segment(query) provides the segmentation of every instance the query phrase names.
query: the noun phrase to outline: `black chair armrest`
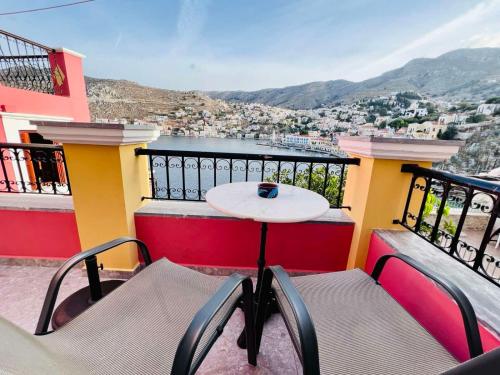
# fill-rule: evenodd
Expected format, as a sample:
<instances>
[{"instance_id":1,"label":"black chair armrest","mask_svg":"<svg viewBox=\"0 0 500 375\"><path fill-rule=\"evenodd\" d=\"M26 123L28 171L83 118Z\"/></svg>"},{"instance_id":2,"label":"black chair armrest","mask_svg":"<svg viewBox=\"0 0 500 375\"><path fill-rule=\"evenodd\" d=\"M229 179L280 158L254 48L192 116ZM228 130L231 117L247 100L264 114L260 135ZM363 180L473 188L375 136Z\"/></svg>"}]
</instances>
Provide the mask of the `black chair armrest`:
<instances>
[{"instance_id":1,"label":"black chair armrest","mask_svg":"<svg viewBox=\"0 0 500 375\"><path fill-rule=\"evenodd\" d=\"M477 320L474 310L470 302L463 292L453 283L441 276L439 276L409 256L402 254L388 254L382 256L378 259L372 272L371 277L378 283L379 278L387 262L391 258L395 258L407 264L438 284L455 300L460 310L463 321L469 349L470 357L473 358L483 353L482 345Z\"/></svg>"},{"instance_id":2,"label":"black chair armrest","mask_svg":"<svg viewBox=\"0 0 500 375\"><path fill-rule=\"evenodd\" d=\"M449 370L442 374L443 375L498 375L500 367L500 346L499 348L494 349L479 356L464 362Z\"/></svg>"},{"instance_id":3,"label":"black chair armrest","mask_svg":"<svg viewBox=\"0 0 500 375\"><path fill-rule=\"evenodd\" d=\"M282 291L293 312L297 325L300 342L300 346L303 369L303 373L309 375L315 375L320 374L319 365L319 359L317 339L314 325L306 306L302 298L290 279L285 270L280 266L272 266L265 272L271 272Z\"/></svg>"},{"instance_id":4,"label":"black chair armrest","mask_svg":"<svg viewBox=\"0 0 500 375\"><path fill-rule=\"evenodd\" d=\"M203 351L192 366L192 362L199 343L208 326L219 311L227 302L241 284L243 291L243 298L245 314L245 323L247 346L249 361L256 366L255 340L253 310L253 288L251 279L247 277L235 273L226 280L209 300L195 315L182 339L178 345L172 368L171 374L178 375L185 375L194 373L209 350L222 331L229 318L236 307L236 303L230 312L216 329L210 338Z\"/></svg>"},{"instance_id":5,"label":"black chair armrest","mask_svg":"<svg viewBox=\"0 0 500 375\"><path fill-rule=\"evenodd\" d=\"M48 333L47 331L57 298L58 292L63 279L70 270L77 264L96 255L109 250L126 243L132 242L137 244L146 265L150 265L152 262L149 252L145 244L141 241L137 239L129 237L122 237L113 240L101 245L83 252L76 254L64 262L52 278L48 288L42 309L35 332L35 335L42 335Z\"/></svg>"}]
</instances>

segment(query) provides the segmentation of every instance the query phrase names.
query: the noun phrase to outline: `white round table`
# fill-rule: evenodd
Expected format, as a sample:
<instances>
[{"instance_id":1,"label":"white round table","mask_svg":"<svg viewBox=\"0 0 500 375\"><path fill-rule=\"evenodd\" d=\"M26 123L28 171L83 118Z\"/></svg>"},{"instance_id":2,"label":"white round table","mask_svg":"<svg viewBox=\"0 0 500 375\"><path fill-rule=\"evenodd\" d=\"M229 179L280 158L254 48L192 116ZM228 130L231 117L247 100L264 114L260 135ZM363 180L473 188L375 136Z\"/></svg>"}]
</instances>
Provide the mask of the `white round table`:
<instances>
[{"instance_id":1,"label":"white round table","mask_svg":"<svg viewBox=\"0 0 500 375\"><path fill-rule=\"evenodd\" d=\"M262 198L257 195L258 182L236 182L217 186L209 190L206 194L206 200L209 205L219 211L231 216L243 219L250 219L261 222L261 233L260 254L257 262L258 270L256 293L259 295L265 264L265 251L267 232L267 223L290 223L307 221L318 217L326 213L329 208L329 202L322 196L312 191L286 184L278 184L279 188L278 196L272 199Z\"/></svg>"}]
</instances>

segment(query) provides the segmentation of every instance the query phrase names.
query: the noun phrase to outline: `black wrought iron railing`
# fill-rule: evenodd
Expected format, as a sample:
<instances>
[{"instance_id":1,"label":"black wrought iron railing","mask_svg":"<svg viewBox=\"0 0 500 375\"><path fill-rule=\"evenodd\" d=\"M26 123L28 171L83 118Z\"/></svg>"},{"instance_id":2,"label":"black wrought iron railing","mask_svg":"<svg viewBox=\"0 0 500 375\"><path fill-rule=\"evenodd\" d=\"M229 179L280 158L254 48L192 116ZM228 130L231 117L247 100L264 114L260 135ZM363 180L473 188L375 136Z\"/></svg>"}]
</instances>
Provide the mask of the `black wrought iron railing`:
<instances>
[{"instance_id":1,"label":"black wrought iron railing","mask_svg":"<svg viewBox=\"0 0 500 375\"><path fill-rule=\"evenodd\" d=\"M5 31L0 30L0 84L17 88L45 93L54 94L55 90L52 78L49 57L49 53L54 51L53 49Z\"/></svg>"},{"instance_id":2,"label":"black wrought iron railing","mask_svg":"<svg viewBox=\"0 0 500 375\"><path fill-rule=\"evenodd\" d=\"M461 176L407 164L403 165L402 172L413 173L406 203L402 217L398 222L405 227L494 283L500 286L500 250L498 237L500 233L500 183L469 177Z\"/></svg>"},{"instance_id":3,"label":"black wrought iron railing","mask_svg":"<svg viewBox=\"0 0 500 375\"><path fill-rule=\"evenodd\" d=\"M25 193L44 194L71 195L71 189L65 159L64 152L62 146L43 144L0 143L0 193Z\"/></svg>"},{"instance_id":4,"label":"black wrought iron railing","mask_svg":"<svg viewBox=\"0 0 500 375\"><path fill-rule=\"evenodd\" d=\"M164 150L138 148L135 155L144 155L148 157L150 174L151 195L143 198L148 199L204 201L206 192L212 187L226 183L245 181L272 181L294 185L315 191L327 198L331 206L336 208L341 207L348 165L359 165L359 158L308 157L284 155L272 155L254 154Z\"/></svg>"}]
</instances>

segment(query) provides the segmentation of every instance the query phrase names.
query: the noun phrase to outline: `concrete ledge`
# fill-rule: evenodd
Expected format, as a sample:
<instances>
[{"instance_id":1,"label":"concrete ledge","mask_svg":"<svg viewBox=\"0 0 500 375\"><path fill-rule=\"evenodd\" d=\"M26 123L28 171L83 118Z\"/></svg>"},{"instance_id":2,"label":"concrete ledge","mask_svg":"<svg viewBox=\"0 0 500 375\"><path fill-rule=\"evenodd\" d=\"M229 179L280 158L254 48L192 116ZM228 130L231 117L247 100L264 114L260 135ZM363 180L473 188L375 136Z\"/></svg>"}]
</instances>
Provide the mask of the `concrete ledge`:
<instances>
[{"instance_id":1,"label":"concrete ledge","mask_svg":"<svg viewBox=\"0 0 500 375\"><path fill-rule=\"evenodd\" d=\"M489 327L498 335L500 335L500 296L500 287L495 285L462 264L437 248L413 233L408 231L376 230L373 233L376 235L396 251L409 256L420 262L432 271L446 278L462 290L470 301L476 313L477 317L484 325Z\"/></svg>"},{"instance_id":2,"label":"concrete ledge","mask_svg":"<svg viewBox=\"0 0 500 375\"><path fill-rule=\"evenodd\" d=\"M160 135L160 127L153 125L109 124L72 122L37 121L32 121L31 124L37 126L37 131L45 138L60 142L64 144L83 144L113 146L148 143L157 139Z\"/></svg>"},{"instance_id":3,"label":"concrete ledge","mask_svg":"<svg viewBox=\"0 0 500 375\"><path fill-rule=\"evenodd\" d=\"M339 147L344 151L350 154L377 159L404 160L411 161L431 161L435 162L449 159L450 157L458 152L459 148L465 144L463 141L428 140L401 138L364 137L354 136L356 137L339 137Z\"/></svg>"},{"instance_id":4,"label":"concrete ledge","mask_svg":"<svg viewBox=\"0 0 500 375\"><path fill-rule=\"evenodd\" d=\"M211 218L241 220L222 213L212 208L205 202L173 201L151 201L145 206L136 211L135 215L152 216L188 217L207 218ZM309 221L316 223L324 223L346 225L354 225L354 221L340 209L330 209L326 214L316 219Z\"/></svg>"},{"instance_id":5,"label":"concrete ledge","mask_svg":"<svg viewBox=\"0 0 500 375\"><path fill-rule=\"evenodd\" d=\"M8 193L0 193L0 210L20 210L43 211L73 212L73 200L71 196L43 194Z\"/></svg>"}]
</instances>

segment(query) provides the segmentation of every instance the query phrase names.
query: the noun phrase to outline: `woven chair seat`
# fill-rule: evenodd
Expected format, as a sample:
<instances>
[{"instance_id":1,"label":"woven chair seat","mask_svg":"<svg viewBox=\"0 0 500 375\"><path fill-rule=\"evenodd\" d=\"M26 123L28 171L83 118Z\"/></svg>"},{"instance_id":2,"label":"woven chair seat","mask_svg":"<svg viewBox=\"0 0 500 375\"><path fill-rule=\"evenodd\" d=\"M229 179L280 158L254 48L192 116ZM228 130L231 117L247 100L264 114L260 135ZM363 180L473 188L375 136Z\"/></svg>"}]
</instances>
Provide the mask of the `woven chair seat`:
<instances>
[{"instance_id":1,"label":"woven chair seat","mask_svg":"<svg viewBox=\"0 0 500 375\"><path fill-rule=\"evenodd\" d=\"M149 266L77 317L53 333L43 336L33 336L4 320L0 320L0 374L169 374L178 345L197 311L204 305L220 286L223 280L182 267L163 259ZM209 335L225 316L231 306L240 296L239 292L231 296L227 308L223 308L207 331ZM198 349L204 346L203 337Z\"/></svg>"},{"instance_id":2,"label":"woven chair seat","mask_svg":"<svg viewBox=\"0 0 500 375\"><path fill-rule=\"evenodd\" d=\"M320 369L322 374L347 374L351 375L362 374L399 374L438 374L457 365L458 361L447 352L426 330L379 285L369 276L361 270L348 271L291 278L303 298L314 324L318 342ZM285 318L289 323L293 335L297 335L293 316L278 285L274 284L277 298Z\"/></svg>"}]
</instances>

